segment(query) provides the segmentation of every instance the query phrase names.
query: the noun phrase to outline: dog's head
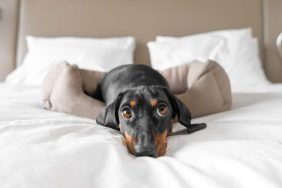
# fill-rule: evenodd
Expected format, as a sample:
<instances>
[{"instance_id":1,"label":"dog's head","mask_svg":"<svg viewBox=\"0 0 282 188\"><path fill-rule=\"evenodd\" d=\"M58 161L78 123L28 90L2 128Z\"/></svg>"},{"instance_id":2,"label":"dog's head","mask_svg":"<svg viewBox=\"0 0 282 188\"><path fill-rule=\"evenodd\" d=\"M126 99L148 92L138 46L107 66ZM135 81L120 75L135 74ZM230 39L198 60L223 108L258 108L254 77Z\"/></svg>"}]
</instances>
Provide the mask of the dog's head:
<instances>
[{"instance_id":1,"label":"dog's head","mask_svg":"<svg viewBox=\"0 0 282 188\"><path fill-rule=\"evenodd\" d=\"M137 156L148 156L157 157L162 156L165 154L167 146L167 137L172 127L174 117L178 115L178 121L182 124L190 124L191 115L186 106L173 95L165 88L150 86L144 86L131 89L119 94L115 101L104 108L97 119L97 123L119 130L123 136L123 142L127 147L129 152Z\"/></svg>"}]
</instances>

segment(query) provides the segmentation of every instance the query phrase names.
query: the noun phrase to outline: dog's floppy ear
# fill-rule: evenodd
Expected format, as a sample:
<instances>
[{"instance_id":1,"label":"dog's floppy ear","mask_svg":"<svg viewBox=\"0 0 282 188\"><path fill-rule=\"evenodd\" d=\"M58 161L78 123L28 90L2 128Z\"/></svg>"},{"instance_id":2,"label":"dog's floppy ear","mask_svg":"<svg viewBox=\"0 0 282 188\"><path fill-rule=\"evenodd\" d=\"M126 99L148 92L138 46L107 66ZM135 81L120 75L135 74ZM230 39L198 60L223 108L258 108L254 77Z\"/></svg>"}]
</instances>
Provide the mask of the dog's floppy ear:
<instances>
[{"instance_id":1,"label":"dog's floppy ear","mask_svg":"<svg viewBox=\"0 0 282 188\"><path fill-rule=\"evenodd\" d=\"M185 126L189 126L191 123L191 114L187 107L167 89L164 89L166 94L169 99L170 102L173 109L173 114L174 118L176 115L178 118L178 122Z\"/></svg>"},{"instance_id":2,"label":"dog's floppy ear","mask_svg":"<svg viewBox=\"0 0 282 188\"><path fill-rule=\"evenodd\" d=\"M119 130L119 122L118 111L123 94L119 94L115 101L103 108L102 110L96 119L96 122L101 125L114 129Z\"/></svg>"},{"instance_id":3,"label":"dog's floppy ear","mask_svg":"<svg viewBox=\"0 0 282 188\"><path fill-rule=\"evenodd\" d=\"M178 122L187 128L188 133L192 133L199 130L206 128L207 125L204 123L195 124L191 124L191 113L188 109L184 103L183 103L176 97L167 89L165 88L164 90L166 94L169 99L174 112L173 113L173 117L177 116L178 118Z\"/></svg>"}]
</instances>

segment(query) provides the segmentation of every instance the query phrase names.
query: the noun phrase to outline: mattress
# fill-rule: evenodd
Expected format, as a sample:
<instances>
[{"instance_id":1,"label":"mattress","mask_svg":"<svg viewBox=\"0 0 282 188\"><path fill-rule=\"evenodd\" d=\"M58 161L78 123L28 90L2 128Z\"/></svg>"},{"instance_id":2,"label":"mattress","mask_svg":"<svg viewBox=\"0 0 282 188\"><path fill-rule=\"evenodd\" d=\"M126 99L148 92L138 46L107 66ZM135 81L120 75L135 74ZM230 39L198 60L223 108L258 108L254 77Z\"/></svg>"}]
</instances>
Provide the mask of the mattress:
<instances>
[{"instance_id":1,"label":"mattress","mask_svg":"<svg viewBox=\"0 0 282 188\"><path fill-rule=\"evenodd\" d=\"M129 154L121 141L121 135L116 131L97 125L94 120L77 117L71 115L44 110L40 98L40 89L35 87L13 86L0 83L0 188L19 188L23 187L34 188L72 188L77 187L94 188L160 187L164 188L191 187L212 187L222 188L231 187L282 188L282 90L280 85L271 87L274 92L249 93L238 93L233 95L234 105L231 111L212 115L192 120L196 122L206 122L208 125L207 129L188 135L170 136L168 140L168 149L166 155L158 158L142 157L137 158ZM175 125L175 131L183 128L179 125Z\"/></svg>"}]
</instances>

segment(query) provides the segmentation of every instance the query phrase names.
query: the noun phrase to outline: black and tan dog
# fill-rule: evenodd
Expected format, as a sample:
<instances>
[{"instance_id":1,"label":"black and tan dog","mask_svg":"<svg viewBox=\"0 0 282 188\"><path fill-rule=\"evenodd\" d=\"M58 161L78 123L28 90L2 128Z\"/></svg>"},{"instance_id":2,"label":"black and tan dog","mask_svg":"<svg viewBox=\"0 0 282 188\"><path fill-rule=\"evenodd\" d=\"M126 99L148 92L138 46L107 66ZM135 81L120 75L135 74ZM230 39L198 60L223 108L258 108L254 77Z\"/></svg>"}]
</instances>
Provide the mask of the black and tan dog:
<instances>
[{"instance_id":1,"label":"black and tan dog","mask_svg":"<svg viewBox=\"0 0 282 188\"><path fill-rule=\"evenodd\" d=\"M187 107L170 92L167 81L165 79L161 74L149 67L144 65L124 65L116 68L109 72L102 80L99 85L94 97L106 102L106 106L102 111L96 120L98 124L118 130L123 134L123 140L127 147L129 152L137 156L148 156L157 157L165 154L167 145L167 137L171 131L174 118L177 116L179 123L186 127L189 133L191 133L202 129L206 127L206 123L198 124L191 124L191 115Z\"/></svg>"}]
</instances>

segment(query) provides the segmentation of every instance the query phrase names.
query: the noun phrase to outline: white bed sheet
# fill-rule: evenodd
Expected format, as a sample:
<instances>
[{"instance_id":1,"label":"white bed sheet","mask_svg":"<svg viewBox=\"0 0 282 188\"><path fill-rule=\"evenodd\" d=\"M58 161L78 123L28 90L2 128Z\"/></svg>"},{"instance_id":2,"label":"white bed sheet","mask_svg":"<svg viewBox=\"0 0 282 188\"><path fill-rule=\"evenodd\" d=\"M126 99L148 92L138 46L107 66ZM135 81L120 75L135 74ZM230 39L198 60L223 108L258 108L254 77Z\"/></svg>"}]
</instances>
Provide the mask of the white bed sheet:
<instances>
[{"instance_id":1,"label":"white bed sheet","mask_svg":"<svg viewBox=\"0 0 282 188\"><path fill-rule=\"evenodd\" d=\"M17 87L0 84L0 188L78 188L105 188L109 187L113 188L152 187L160 188L195 187L218 187L222 188L231 187L282 188L282 182L282 89L274 89L280 93L234 94L234 105L233 110L193 120L200 122L207 122L209 128L193 134L169 137L167 155L159 158L142 157L136 158L127 153L126 149L121 142L121 137L118 132L96 125L94 120L87 119L44 110L40 101L40 89L30 87Z\"/></svg>"}]
</instances>

